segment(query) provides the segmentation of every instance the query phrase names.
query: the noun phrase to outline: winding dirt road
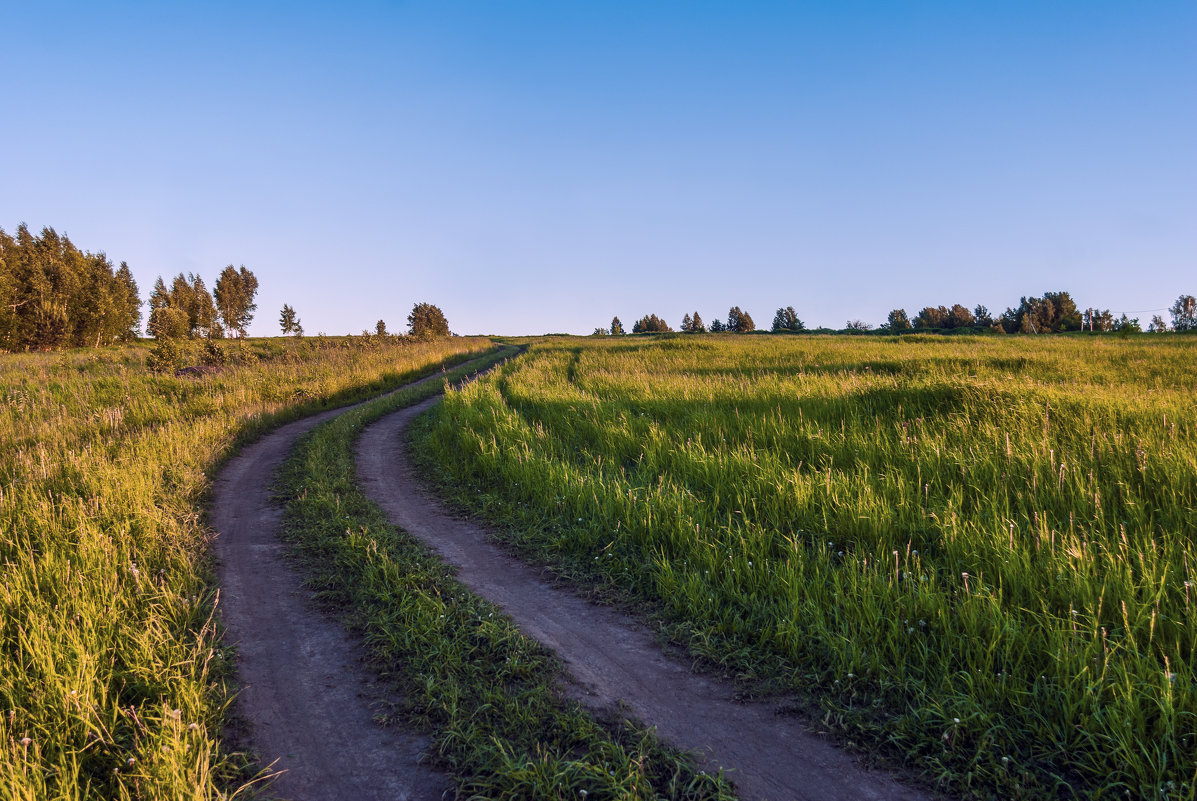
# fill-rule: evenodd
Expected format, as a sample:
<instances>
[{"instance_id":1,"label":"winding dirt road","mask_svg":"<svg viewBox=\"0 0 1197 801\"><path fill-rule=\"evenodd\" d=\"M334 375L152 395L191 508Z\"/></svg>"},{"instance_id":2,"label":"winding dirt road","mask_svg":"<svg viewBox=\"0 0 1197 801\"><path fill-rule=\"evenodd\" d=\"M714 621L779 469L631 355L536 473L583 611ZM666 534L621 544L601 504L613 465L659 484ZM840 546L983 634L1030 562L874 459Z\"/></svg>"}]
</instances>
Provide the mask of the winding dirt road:
<instances>
[{"instance_id":1,"label":"winding dirt road","mask_svg":"<svg viewBox=\"0 0 1197 801\"><path fill-rule=\"evenodd\" d=\"M273 501L270 486L298 436L359 404L320 413L283 426L241 450L221 471L215 483L211 524L218 534L214 543L221 589L221 609L228 640L238 646L237 667L242 688L234 707L250 724L249 740L264 764L281 773L270 788L271 794L294 801L435 801L451 786L446 777L420 764L429 742L419 735L380 726L374 720L375 712L389 700L386 690L363 665L364 651L360 643L317 609L299 577L286 562L279 537L282 511ZM403 388L442 379L433 375Z\"/></svg>"},{"instance_id":2,"label":"winding dirt road","mask_svg":"<svg viewBox=\"0 0 1197 801\"><path fill-rule=\"evenodd\" d=\"M523 630L559 655L575 683L575 696L588 707L605 711L615 709L653 727L666 742L699 755L709 770L723 767L746 799L833 801L915 801L929 796L900 784L887 773L865 770L850 757L810 732L800 721L763 702L743 703L735 700L736 687L692 672L688 666L668 657L642 625L606 607L596 606L565 590L554 588L540 573L491 544L484 530L447 512L417 481L404 447L404 432L411 420L440 400L435 398L394 413L365 428L356 451L358 476L367 494L384 508L394 523L428 544L458 569L457 576L469 589L499 605Z\"/></svg>"}]
</instances>

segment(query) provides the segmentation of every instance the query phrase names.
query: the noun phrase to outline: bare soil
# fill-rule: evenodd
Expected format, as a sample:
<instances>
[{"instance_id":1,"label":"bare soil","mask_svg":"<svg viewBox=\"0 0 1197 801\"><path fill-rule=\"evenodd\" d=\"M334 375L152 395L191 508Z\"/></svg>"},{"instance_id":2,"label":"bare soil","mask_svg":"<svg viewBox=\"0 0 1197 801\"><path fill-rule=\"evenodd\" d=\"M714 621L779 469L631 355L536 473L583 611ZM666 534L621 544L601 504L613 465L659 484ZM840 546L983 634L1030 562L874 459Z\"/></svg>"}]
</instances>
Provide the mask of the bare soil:
<instances>
[{"instance_id":1,"label":"bare soil","mask_svg":"<svg viewBox=\"0 0 1197 801\"><path fill-rule=\"evenodd\" d=\"M870 770L817 735L798 717L783 712L777 702L740 702L735 684L697 673L657 645L648 627L610 608L592 604L569 591L554 586L541 570L523 563L496 546L482 527L452 515L419 482L406 452L404 432L411 420L439 400L433 399L387 416L365 429L357 449L357 471L365 492L385 509L393 522L435 549L449 563L456 566L458 578L474 592L497 604L526 632L560 656L574 684L569 692L585 705L605 715L618 714L656 728L659 736L674 747L695 753L708 771L723 769L746 799L842 801L913 801L931 796L902 784L886 772Z\"/></svg>"}]
</instances>

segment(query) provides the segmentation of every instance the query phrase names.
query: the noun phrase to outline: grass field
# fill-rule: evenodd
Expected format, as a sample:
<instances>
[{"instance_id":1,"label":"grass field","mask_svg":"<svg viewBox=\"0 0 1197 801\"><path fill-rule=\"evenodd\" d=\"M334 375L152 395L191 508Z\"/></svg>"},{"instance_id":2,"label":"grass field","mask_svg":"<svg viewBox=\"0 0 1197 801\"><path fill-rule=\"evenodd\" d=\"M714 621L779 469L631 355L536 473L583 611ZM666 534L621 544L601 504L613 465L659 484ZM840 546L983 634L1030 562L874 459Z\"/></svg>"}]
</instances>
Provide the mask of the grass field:
<instances>
[{"instance_id":1,"label":"grass field","mask_svg":"<svg viewBox=\"0 0 1197 801\"><path fill-rule=\"evenodd\" d=\"M213 622L218 589L214 585L202 513L211 475L238 444L291 417L382 391L492 347L485 338L416 343L373 337L223 343L225 370L199 379L152 374L146 367L149 345L110 350L3 356L0 365L0 559L4 567L0 599L0 797L8 799L206 799L241 794L248 777L241 757L220 744L231 678L225 664L228 653Z\"/></svg>"},{"instance_id":2,"label":"grass field","mask_svg":"<svg viewBox=\"0 0 1197 801\"><path fill-rule=\"evenodd\" d=\"M452 393L416 434L426 469L457 502L498 523L517 549L553 564L564 576L627 600L649 600L676 638L704 658L765 688L799 691L842 736L897 758L953 793L982 798L1194 798L1197 769L1197 614L1193 570L1197 557L1197 340L1191 337L901 338L678 336L544 341L490 378Z\"/></svg>"}]
</instances>

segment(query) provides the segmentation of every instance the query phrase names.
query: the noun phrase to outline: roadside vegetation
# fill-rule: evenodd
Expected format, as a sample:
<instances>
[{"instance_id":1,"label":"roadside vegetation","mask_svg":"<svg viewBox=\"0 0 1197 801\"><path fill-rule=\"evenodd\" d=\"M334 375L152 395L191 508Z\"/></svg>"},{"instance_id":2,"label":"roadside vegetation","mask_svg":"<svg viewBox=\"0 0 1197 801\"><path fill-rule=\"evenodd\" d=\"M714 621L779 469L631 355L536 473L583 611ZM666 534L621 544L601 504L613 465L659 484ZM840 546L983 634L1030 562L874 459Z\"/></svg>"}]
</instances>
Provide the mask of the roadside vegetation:
<instances>
[{"instance_id":1,"label":"roadside vegetation","mask_svg":"<svg viewBox=\"0 0 1197 801\"><path fill-rule=\"evenodd\" d=\"M279 492L286 505L283 536L294 545L318 597L364 635L377 669L398 685L404 704L394 712L432 733L436 760L454 776L460 798L515 799L732 799L730 789L721 779L698 772L691 761L664 748L651 734L623 723L595 721L583 708L561 699L562 668L555 658L523 634L496 606L471 594L452 577L452 571L424 545L389 523L384 513L357 486L353 447L364 426L390 412L416 403L443 390L441 385L427 384L378 399L318 427L302 440L280 474ZM466 376L464 367L446 376L451 382ZM514 349L494 356L496 361L513 353Z\"/></svg>"},{"instance_id":2,"label":"roadside vegetation","mask_svg":"<svg viewBox=\"0 0 1197 801\"><path fill-rule=\"evenodd\" d=\"M181 343L187 359L205 353L218 367L181 376L149 369L150 345L0 357L0 649L0 797L15 799L207 799L245 794L245 759L220 744L232 679L214 615L217 597L202 510L215 470L240 444L289 419L374 394L491 349L488 339L447 338L418 342L407 338L321 338Z\"/></svg>"},{"instance_id":3,"label":"roadside vegetation","mask_svg":"<svg viewBox=\"0 0 1197 801\"><path fill-rule=\"evenodd\" d=\"M840 736L897 757L934 784L967 798L1193 798L1197 791L1197 587L1197 420L1197 339L1190 337L684 337L545 340L486 379L452 392L412 434L425 470L457 504L495 523L514 548L598 594L654 610L677 639L703 660L744 678L750 691L798 692Z\"/></svg>"}]
</instances>

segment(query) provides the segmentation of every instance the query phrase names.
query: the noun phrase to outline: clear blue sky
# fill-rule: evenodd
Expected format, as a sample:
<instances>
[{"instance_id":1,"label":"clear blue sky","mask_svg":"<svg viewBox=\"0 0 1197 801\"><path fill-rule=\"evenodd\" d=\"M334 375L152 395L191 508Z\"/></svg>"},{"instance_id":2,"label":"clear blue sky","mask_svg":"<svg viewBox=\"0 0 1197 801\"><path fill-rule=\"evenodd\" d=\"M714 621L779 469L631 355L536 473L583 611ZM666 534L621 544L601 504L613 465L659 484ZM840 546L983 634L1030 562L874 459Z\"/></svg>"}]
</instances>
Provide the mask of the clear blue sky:
<instances>
[{"instance_id":1,"label":"clear blue sky","mask_svg":"<svg viewBox=\"0 0 1197 801\"><path fill-rule=\"evenodd\" d=\"M793 304L808 325L842 326L848 318L880 323L890 308L981 302L998 312L1024 295L1068 289L1080 304L1134 311L1167 307L1182 292L1197 294L1197 2L1181 2L501 2L6 4L0 34L0 228L54 226L81 246L129 262L145 293L156 276L196 271L211 283L224 264L246 264L262 282L253 334L274 334L283 302L295 306L309 333L357 333L382 318L397 331L415 301L436 302L459 333L589 332L618 314L626 324L651 311L676 325L687 310L721 318L736 303L767 328L776 307Z\"/></svg>"}]
</instances>

